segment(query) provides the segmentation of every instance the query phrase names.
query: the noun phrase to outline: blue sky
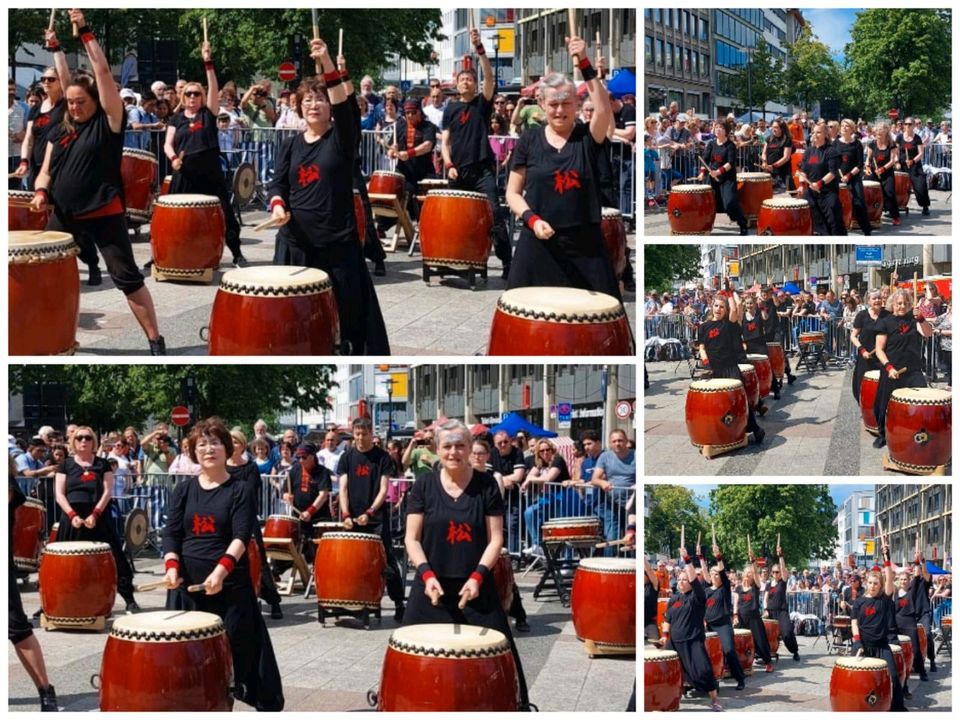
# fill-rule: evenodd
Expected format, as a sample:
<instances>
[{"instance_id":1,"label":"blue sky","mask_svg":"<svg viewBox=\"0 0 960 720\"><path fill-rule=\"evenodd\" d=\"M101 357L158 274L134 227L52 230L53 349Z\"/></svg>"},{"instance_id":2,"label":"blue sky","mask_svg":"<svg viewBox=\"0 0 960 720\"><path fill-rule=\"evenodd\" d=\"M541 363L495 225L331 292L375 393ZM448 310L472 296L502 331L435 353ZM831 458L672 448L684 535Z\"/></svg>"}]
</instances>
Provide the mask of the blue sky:
<instances>
[{"instance_id":1,"label":"blue sky","mask_svg":"<svg viewBox=\"0 0 960 720\"><path fill-rule=\"evenodd\" d=\"M814 9L804 8L801 13L819 39L829 47L835 60L842 61L843 57L843 50L846 44L850 42L850 31L855 20L858 9Z\"/></svg>"},{"instance_id":2,"label":"blue sky","mask_svg":"<svg viewBox=\"0 0 960 720\"><path fill-rule=\"evenodd\" d=\"M856 491L873 490L874 484L848 484L840 485L830 484L830 496L838 507L852 493ZM696 493L698 506L699 505L705 509L709 507L709 494L711 490L717 487L717 484L697 484L688 486Z\"/></svg>"}]
</instances>

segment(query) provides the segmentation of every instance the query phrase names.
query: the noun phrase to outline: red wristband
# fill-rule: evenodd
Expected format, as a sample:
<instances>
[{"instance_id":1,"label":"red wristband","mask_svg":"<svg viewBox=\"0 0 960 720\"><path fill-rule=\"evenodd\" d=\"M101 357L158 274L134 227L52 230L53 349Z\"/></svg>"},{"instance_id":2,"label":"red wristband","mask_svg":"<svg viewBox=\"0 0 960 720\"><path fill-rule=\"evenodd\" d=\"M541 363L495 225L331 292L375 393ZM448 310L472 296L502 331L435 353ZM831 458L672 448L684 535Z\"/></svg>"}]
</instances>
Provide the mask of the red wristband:
<instances>
[{"instance_id":1,"label":"red wristband","mask_svg":"<svg viewBox=\"0 0 960 720\"><path fill-rule=\"evenodd\" d=\"M579 60L578 67L581 71L591 67L591 63L588 57L584 57Z\"/></svg>"},{"instance_id":2,"label":"red wristband","mask_svg":"<svg viewBox=\"0 0 960 720\"><path fill-rule=\"evenodd\" d=\"M861 641L861 637L858 633L857 635L854 635L853 638L854 642L859 642Z\"/></svg>"},{"instance_id":3,"label":"red wristband","mask_svg":"<svg viewBox=\"0 0 960 720\"><path fill-rule=\"evenodd\" d=\"M340 72L340 77L343 82L347 82L350 78L347 70L345 69L341 71Z\"/></svg>"},{"instance_id":4,"label":"red wristband","mask_svg":"<svg viewBox=\"0 0 960 720\"><path fill-rule=\"evenodd\" d=\"M71 509L68 513L68 519L71 520L78 516L77 512Z\"/></svg>"},{"instance_id":5,"label":"red wristband","mask_svg":"<svg viewBox=\"0 0 960 720\"><path fill-rule=\"evenodd\" d=\"M475 46L475 50L478 55L485 55L485 49L483 45L484 44L480 44Z\"/></svg>"},{"instance_id":6,"label":"red wristband","mask_svg":"<svg viewBox=\"0 0 960 720\"><path fill-rule=\"evenodd\" d=\"M883 564L884 567L892 567L892 564L890 560L885 560Z\"/></svg>"},{"instance_id":7,"label":"red wristband","mask_svg":"<svg viewBox=\"0 0 960 720\"><path fill-rule=\"evenodd\" d=\"M454 164L451 162L445 162L444 165L444 170L448 170L454 167Z\"/></svg>"},{"instance_id":8,"label":"red wristband","mask_svg":"<svg viewBox=\"0 0 960 720\"><path fill-rule=\"evenodd\" d=\"M209 62L205 61L204 64L204 69L208 71L216 69L215 68L213 61L209 61Z\"/></svg>"},{"instance_id":9,"label":"red wristband","mask_svg":"<svg viewBox=\"0 0 960 720\"><path fill-rule=\"evenodd\" d=\"M892 363L889 362L884 365L884 369L888 372L894 369L894 367Z\"/></svg>"},{"instance_id":10,"label":"red wristband","mask_svg":"<svg viewBox=\"0 0 960 720\"><path fill-rule=\"evenodd\" d=\"M325 82L330 83L341 80L341 76L339 71L336 70L332 71L323 73L323 78Z\"/></svg>"},{"instance_id":11,"label":"red wristband","mask_svg":"<svg viewBox=\"0 0 960 720\"><path fill-rule=\"evenodd\" d=\"M375 512L373 508L371 507L366 510L365 513L368 517L373 517L373 516Z\"/></svg>"},{"instance_id":12,"label":"red wristband","mask_svg":"<svg viewBox=\"0 0 960 720\"><path fill-rule=\"evenodd\" d=\"M412 158L416 156L416 152L415 148L412 148L407 150L408 158Z\"/></svg>"},{"instance_id":13,"label":"red wristband","mask_svg":"<svg viewBox=\"0 0 960 720\"><path fill-rule=\"evenodd\" d=\"M312 516L315 510L315 508L313 505L309 505L307 509L302 512L306 514L308 519L312 518Z\"/></svg>"},{"instance_id":14,"label":"red wristband","mask_svg":"<svg viewBox=\"0 0 960 720\"><path fill-rule=\"evenodd\" d=\"M528 218L526 223L529 229L533 232L536 222L541 220L542 218L538 215L536 213L532 213Z\"/></svg>"},{"instance_id":15,"label":"red wristband","mask_svg":"<svg viewBox=\"0 0 960 720\"><path fill-rule=\"evenodd\" d=\"M27 160L21 160L19 164L22 167L29 167L29 164Z\"/></svg>"},{"instance_id":16,"label":"red wristband","mask_svg":"<svg viewBox=\"0 0 960 720\"><path fill-rule=\"evenodd\" d=\"M38 194L42 193L49 201L49 193L47 189L42 187L38 187L34 189L35 194Z\"/></svg>"},{"instance_id":17,"label":"red wristband","mask_svg":"<svg viewBox=\"0 0 960 720\"><path fill-rule=\"evenodd\" d=\"M436 575L432 569L422 572L422 578L425 582L431 579L435 579Z\"/></svg>"},{"instance_id":18,"label":"red wristband","mask_svg":"<svg viewBox=\"0 0 960 720\"><path fill-rule=\"evenodd\" d=\"M232 572L236 565L236 559L226 553L219 559L218 564L226 569L228 573Z\"/></svg>"},{"instance_id":19,"label":"red wristband","mask_svg":"<svg viewBox=\"0 0 960 720\"><path fill-rule=\"evenodd\" d=\"M100 518L103 512L103 511L100 507L95 507L92 512L93 515L98 519Z\"/></svg>"},{"instance_id":20,"label":"red wristband","mask_svg":"<svg viewBox=\"0 0 960 720\"><path fill-rule=\"evenodd\" d=\"M353 517L348 513L343 513L342 515L342 519L345 520L350 519Z\"/></svg>"},{"instance_id":21,"label":"red wristband","mask_svg":"<svg viewBox=\"0 0 960 720\"><path fill-rule=\"evenodd\" d=\"M272 212L274 208L278 205L285 208L285 204L282 198L278 197L274 197L270 203L270 211Z\"/></svg>"},{"instance_id":22,"label":"red wristband","mask_svg":"<svg viewBox=\"0 0 960 720\"><path fill-rule=\"evenodd\" d=\"M722 553L719 553L715 554L715 559L718 561L722 560Z\"/></svg>"},{"instance_id":23,"label":"red wristband","mask_svg":"<svg viewBox=\"0 0 960 720\"><path fill-rule=\"evenodd\" d=\"M180 562L176 559L167 559L165 562L165 571L169 571L171 569L176 569L179 573L180 566Z\"/></svg>"},{"instance_id":24,"label":"red wristband","mask_svg":"<svg viewBox=\"0 0 960 720\"><path fill-rule=\"evenodd\" d=\"M88 30L87 32L81 34L80 37L81 41L85 44L91 42L95 40L95 38L92 32Z\"/></svg>"},{"instance_id":25,"label":"red wristband","mask_svg":"<svg viewBox=\"0 0 960 720\"><path fill-rule=\"evenodd\" d=\"M478 585L482 585L484 578L480 573L475 571L470 575L469 579L476 580Z\"/></svg>"}]
</instances>

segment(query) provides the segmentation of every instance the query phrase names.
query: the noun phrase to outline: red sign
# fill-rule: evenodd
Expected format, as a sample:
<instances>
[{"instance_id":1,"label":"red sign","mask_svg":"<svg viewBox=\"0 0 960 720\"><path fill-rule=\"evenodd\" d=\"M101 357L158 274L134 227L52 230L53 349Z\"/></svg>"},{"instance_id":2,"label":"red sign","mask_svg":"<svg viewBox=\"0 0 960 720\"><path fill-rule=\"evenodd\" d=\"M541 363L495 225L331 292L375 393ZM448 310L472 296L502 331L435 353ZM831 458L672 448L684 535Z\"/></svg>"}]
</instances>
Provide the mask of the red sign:
<instances>
[{"instance_id":1,"label":"red sign","mask_svg":"<svg viewBox=\"0 0 960 720\"><path fill-rule=\"evenodd\" d=\"M280 64L278 68L278 76L281 81L286 82L294 80L298 74L295 65L291 62L287 61Z\"/></svg>"},{"instance_id":2,"label":"red sign","mask_svg":"<svg viewBox=\"0 0 960 720\"><path fill-rule=\"evenodd\" d=\"M190 414L187 408L183 406L177 406L172 409L171 414L171 422L175 425L180 426L184 426L188 424L190 420Z\"/></svg>"},{"instance_id":3,"label":"red sign","mask_svg":"<svg viewBox=\"0 0 960 720\"><path fill-rule=\"evenodd\" d=\"M893 119L898 117L898 112L896 109L892 109L888 111L888 116Z\"/></svg>"}]
</instances>

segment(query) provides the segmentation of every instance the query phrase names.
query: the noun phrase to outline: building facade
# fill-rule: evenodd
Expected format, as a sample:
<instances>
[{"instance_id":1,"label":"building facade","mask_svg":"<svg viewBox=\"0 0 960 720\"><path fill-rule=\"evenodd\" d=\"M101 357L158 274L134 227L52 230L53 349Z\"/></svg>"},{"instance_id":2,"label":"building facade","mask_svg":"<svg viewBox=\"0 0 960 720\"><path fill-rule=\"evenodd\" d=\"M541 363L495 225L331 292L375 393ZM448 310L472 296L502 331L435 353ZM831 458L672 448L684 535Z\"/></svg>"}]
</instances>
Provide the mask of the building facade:
<instances>
[{"instance_id":1,"label":"building facade","mask_svg":"<svg viewBox=\"0 0 960 720\"><path fill-rule=\"evenodd\" d=\"M888 535L892 562L901 565L912 563L917 535L920 534L921 548L925 558L938 564L942 567L945 553L952 546L952 493L950 484L922 485L879 485L875 486L876 504L876 515L885 535ZM875 561L880 559L880 548L876 547Z\"/></svg>"},{"instance_id":2,"label":"building facade","mask_svg":"<svg viewBox=\"0 0 960 720\"><path fill-rule=\"evenodd\" d=\"M846 567L851 554L857 567L872 563L875 553L875 491L857 491L848 496L838 511L833 524L837 527L838 540L836 560Z\"/></svg>"},{"instance_id":3,"label":"building facade","mask_svg":"<svg viewBox=\"0 0 960 720\"><path fill-rule=\"evenodd\" d=\"M730 259L735 259L739 257L740 247L735 245L702 244L701 247L701 257L702 277L705 282L709 281L718 276L722 276L725 267Z\"/></svg>"},{"instance_id":4,"label":"building facade","mask_svg":"<svg viewBox=\"0 0 960 720\"><path fill-rule=\"evenodd\" d=\"M715 106L712 81L713 61L710 41L712 29L711 11L707 9L654 9L644 8L644 104L646 115L657 114L660 107L677 101L681 113L692 107L699 116L710 116Z\"/></svg>"}]
</instances>

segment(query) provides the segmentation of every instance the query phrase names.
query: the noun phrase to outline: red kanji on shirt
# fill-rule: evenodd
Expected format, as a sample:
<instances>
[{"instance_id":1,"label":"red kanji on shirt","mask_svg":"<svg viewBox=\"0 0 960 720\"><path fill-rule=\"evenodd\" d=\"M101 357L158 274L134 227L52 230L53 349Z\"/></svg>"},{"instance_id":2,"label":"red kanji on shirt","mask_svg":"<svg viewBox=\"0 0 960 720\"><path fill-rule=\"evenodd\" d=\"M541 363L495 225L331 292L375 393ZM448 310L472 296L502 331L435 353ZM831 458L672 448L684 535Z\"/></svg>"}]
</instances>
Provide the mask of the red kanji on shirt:
<instances>
[{"instance_id":1,"label":"red kanji on shirt","mask_svg":"<svg viewBox=\"0 0 960 720\"><path fill-rule=\"evenodd\" d=\"M210 534L215 533L216 531L215 519L213 515L204 516L195 513L193 519L193 535Z\"/></svg>"},{"instance_id":2,"label":"red kanji on shirt","mask_svg":"<svg viewBox=\"0 0 960 720\"><path fill-rule=\"evenodd\" d=\"M188 132L193 133L202 130L203 124L202 120L198 119L188 124Z\"/></svg>"},{"instance_id":3,"label":"red kanji on shirt","mask_svg":"<svg viewBox=\"0 0 960 720\"><path fill-rule=\"evenodd\" d=\"M714 154L712 157L713 162L719 165L723 162L724 156L721 154Z\"/></svg>"},{"instance_id":4,"label":"red kanji on shirt","mask_svg":"<svg viewBox=\"0 0 960 720\"><path fill-rule=\"evenodd\" d=\"M876 608L872 606L870 606L865 608L864 612L867 617L872 616L876 614Z\"/></svg>"},{"instance_id":5,"label":"red kanji on shirt","mask_svg":"<svg viewBox=\"0 0 960 720\"><path fill-rule=\"evenodd\" d=\"M470 113L468 109L460 112L459 121L461 125L465 125L469 119Z\"/></svg>"},{"instance_id":6,"label":"red kanji on shirt","mask_svg":"<svg viewBox=\"0 0 960 720\"><path fill-rule=\"evenodd\" d=\"M672 605L673 608L681 608L683 604L682 601L675 601Z\"/></svg>"},{"instance_id":7,"label":"red kanji on shirt","mask_svg":"<svg viewBox=\"0 0 960 720\"><path fill-rule=\"evenodd\" d=\"M472 542L472 529L470 524L466 523L460 523L450 520L449 523L447 538L448 543L453 544L461 542Z\"/></svg>"},{"instance_id":8,"label":"red kanji on shirt","mask_svg":"<svg viewBox=\"0 0 960 720\"><path fill-rule=\"evenodd\" d=\"M356 470L357 476L362 477L370 477L370 467L367 465L359 465Z\"/></svg>"},{"instance_id":9,"label":"red kanji on shirt","mask_svg":"<svg viewBox=\"0 0 960 720\"><path fill-rule=\"evenodd\" d=\"M776 586L771 586L771 587L768 592L771 594L777 593L776 592L777 590Z\"/></svg>"},{"instance_id":10,"label":"red kanji on shirt","mask_svg":"<svg viewBox=\"0 0 960 720\"><path fill-rule=\"evenodd\" d=\"M844 163L847 163L849 159L849 157L846 153L841 156L843 164Z\"/></svg>"},{"instance_id":11,"label":"red kanji on shirt","mask_svg":"<svg viewBox=\"0 0 960 720\"><path fill-rule=\"evenodd\" d=\"M567 171L554 171L555 184L554 188L557 193L562 194L568 190L581 188L578 171L574 170Z\"/></svg>"},{"instance_id":12,"label":"red kanji on shirt","mask_svg":"<svg viewBox=\"0 0 960 720\"><path fill-rule=\"evenodd\" d=\"M66 147L71 143L77 138L77 132L73 131L63 136L59 142L62 147Z\"/></svg>"},{"instance_id":13,"label":"red kanji on shirt","mask_svg":"<svg viewBox=\"0 0 960 720\"><path fill-rule=\"evenodd\" d=\"M301 477L301 481L300 490L303 494L309 492L309 488L310 474L305 469L301 469L302 470Z\"/></svg>"},{"instance_id":14,"label":"red kanji on shirt","mask_svg":"<svg viewBox=\"0 0 960 720\"><path fill-rule=\"evenodd\" d=\"M706 603L707 607L712 607L714 606L716 602L714 598L709 598Z\"/></svg>"},{"instance_id":15,"label":"red kanji on shirt","mask_svg":"<svg viewBox=\"0 0 960 720\"><path fill-rule=\"evenodd\" d=\"M910 325L905 323L903 323L899 326L899 330L900 334L907 334L910 330Z\"/></svg>"},{"instance_id":16,"label":"red kanji on shirt","mask_svg":"<svg viewBox=\"0 0 960 720\"><path fill-rule=\"evenodd\" d=\"M320 180L320 172L317 164L312 164L308 166L300 165L298 172L298 182L302 188L310 183Z\"/></svg>"},{"instance_id":17,"label":"red kanji on shirt","mask_svg":"<svg viewBox=\"0 0 960 720\"><path fill-rule=\"evenodd\" d=\"M37 128L41 128L45 127L49 124L51 120L49 114L43 114L38 117L34 120L34 124Z\"/></svg>"},{"instance_id":18,"label":"red kanji on shirt","mask_svg":"<svg viewBox=\"0 0 960 720\"><path fill-rule=\"evenodd\" d=\"M720 332L720 328L714 328L709 330L708 334L708 338L713 339L719 336Z\"/></svg>"},{"instance_id":19,"label":"red kanji on shirt","mask_svg":"<svg viewBox=\"0 0 960 720\"><path fill-rule=\"evenodd\" d=\"M750 602L752 599L752 594L744 594L742 597L742 601L745 602Z\"/></svg>"},{"instance_id":20,"label":"red kanji on shirt","mask_svg":"<svg viewBox=\"0 0 960 720\"><path fill-rule=\"evenodd\" d=\"M902 607L906 607L907 603L907 599L904 597L899 600L899 607L904 608Z\"/></svg>"},{"instance_id":21,"label":"red kanji on shirt","mask_svg":"<svg viewBox=\"0 0 960 720\"><path fill-rule=\"evenodd\" d=\"M81 479L82 482L94 482L97 478L97 474L90 470L82 472Z\"/></svg>"},{"instance_id":22,"label":"red kanji on shirt","mask_svg":"<svg viewBox=\"0 0 960 720\"><path fill-rule=\"evenodd\" d=\"M750 331L754 331L757 327L757 326L755 322L752 322L748 323L747 328Z\"/></svg>"}]
</instances>

